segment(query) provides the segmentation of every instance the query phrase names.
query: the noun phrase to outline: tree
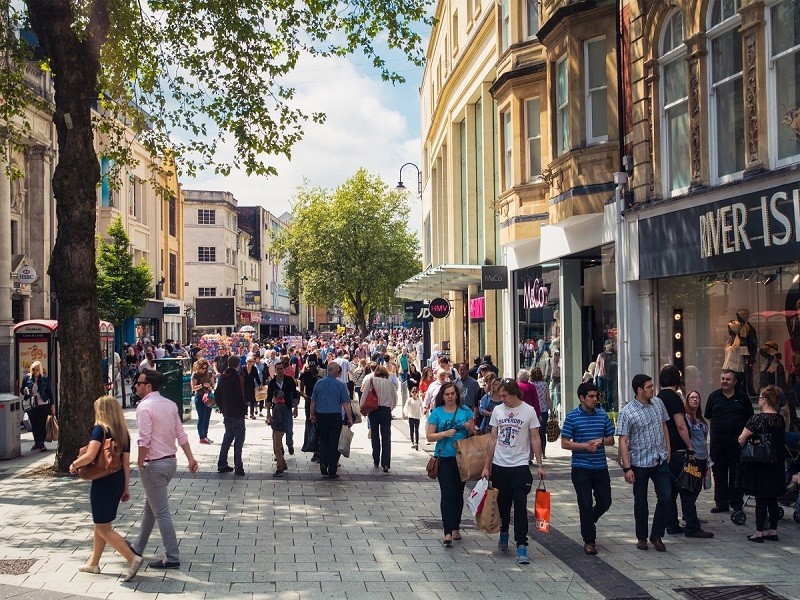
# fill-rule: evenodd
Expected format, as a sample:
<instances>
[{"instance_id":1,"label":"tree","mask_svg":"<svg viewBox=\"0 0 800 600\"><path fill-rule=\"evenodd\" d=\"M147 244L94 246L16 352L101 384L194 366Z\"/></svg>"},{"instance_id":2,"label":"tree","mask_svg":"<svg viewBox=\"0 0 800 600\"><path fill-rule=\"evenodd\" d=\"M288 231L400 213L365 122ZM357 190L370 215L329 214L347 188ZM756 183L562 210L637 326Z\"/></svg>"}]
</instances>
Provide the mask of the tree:
<instances>
[{"instance_id":1,"label":"tree","mask_svg":"<svg viewBox=\"0 0 800 600\"><path fill-rule=\"evenodd\" d=\"M99 364L97 278L95 255L96 191L101 175L95 147L95 136L105 144L103 151L120 168L132 161L126 141L132 133L158 159L169 148L188 175L205 166L225 175L234 166L256 174L275 174L267 159L272 155L290 156L292 146L302 135L302 124L309 118L322 122L324 114L306 114L292 105L294 90L281 81L304 55L344 56L360 49L388 81L401 81L375 49L375 38L421 65L424 54L413 23L426 19L427 0L398 3L375 0L320 0L309 3L251 0L245 3L216 0L198 2L183 0L24 0L22 5L3 0L5 60L0 62L0 118L5 143L19 141L20 130L15 124L27 104L37 102L21 74L28 61L35 59L52 72L54 84L54 115L59 157L52 181L58 228L49 271L58 300L63 371L71 375L61 380L60 420L62 428L55 470L65 473L85 439L92 417L91 402L103 391L100 371L87 366ZM229 161L216 158L220 143L231 141L236 148ZM20 43L16 33L24 29L34 33L39 47Z\"/></svg>"},{"instance_id":2,"label":"tree","mask_svg":"<svg viewBox=\"0 0 800 600\"><path fill-rule=\"evenodd\" d=\"M122 225L122 220L118 216L109 226L107 233L111 241L109 243L100 237L97 261L97 289L98 305L100 316L117 326L137 314L146 304L149 298L153 298L152 275L146 262L143 258L138 265L133 265L133 257L130 251L130 240Z\"/></svg>"},{"instance_id":3,"label":"tree","mask_svg":"<svg viewBox=\"0 0 800 600\"><path fill-rule=\"evenodd\" d=\"M286 261L286 272L291 290L311 304L318 305L340 304L348 317L354 320L363 334L371 330L376 312L391 312L403 305L394 295L395 287L420 271L419 243L416 234L407 229L410 211L403 194L392 189L377 177L362 169L332 193L323 189L301 188L293 203L290 224L277 235L269 250Z\"/></svg>"}]
</instances>

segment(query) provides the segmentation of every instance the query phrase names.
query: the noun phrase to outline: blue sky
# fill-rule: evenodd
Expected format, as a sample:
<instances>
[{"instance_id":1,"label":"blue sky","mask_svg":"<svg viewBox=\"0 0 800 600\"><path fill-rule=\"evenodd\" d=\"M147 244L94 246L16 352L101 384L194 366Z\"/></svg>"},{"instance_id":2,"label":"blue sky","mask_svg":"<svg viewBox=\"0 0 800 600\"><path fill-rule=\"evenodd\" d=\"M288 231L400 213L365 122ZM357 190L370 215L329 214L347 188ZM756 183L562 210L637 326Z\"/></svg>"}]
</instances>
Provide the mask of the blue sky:
<instances>
[{"instance_id":1,"label":"blue sky","mask_svg":"<svg viewBox=\"0 0 800 600\"><path fill-rule=\"evenodd\" d=\"M423 70L395 54L386 53L388 66L406 78L406 83L394 85L382 81L379 72L362 56L303 59L287 80L296 88L296 104L308 112L321 111L327 113L325 124L307 123L303 140L294 147L292 160L272 159L280 175L271 178L251 177L242 172L233 172L228 178L203 172L194 180L185 179L182 186L186 189L224 190L232 192L241 205L261 205L278 215L290 209L290 199L305 179L313 186L334 188L362 167L380 176L392 186L396 185L401 165L408 162L420 163L419 91ZM409 168L403 172L404 183L413 190L416 184L416 174Z\"/></svg>"}]
</instances>

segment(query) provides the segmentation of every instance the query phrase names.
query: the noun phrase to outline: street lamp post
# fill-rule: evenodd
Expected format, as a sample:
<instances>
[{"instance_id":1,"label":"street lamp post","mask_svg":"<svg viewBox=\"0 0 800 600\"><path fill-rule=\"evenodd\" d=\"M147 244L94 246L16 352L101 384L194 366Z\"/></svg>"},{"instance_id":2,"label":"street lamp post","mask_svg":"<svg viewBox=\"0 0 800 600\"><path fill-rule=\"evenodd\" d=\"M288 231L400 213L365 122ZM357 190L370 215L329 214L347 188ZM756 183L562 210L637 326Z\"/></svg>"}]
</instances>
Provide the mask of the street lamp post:
<instances>
[{"instance_id":1,"label":"street lamp post","mask_svg":"<svg viewBox=\"0 0 800 600\"><path fill-rule=\"evenodd\" d=\"M403 183L402 174L404 168L409 166L414 168L417 173L417 193L420 198L422 195L422 173L418 166L414 163L408 162L401 166L400 170L399 179L396 189L399 191L403 191L408 190Z\"/></svg>"}]
</instances>

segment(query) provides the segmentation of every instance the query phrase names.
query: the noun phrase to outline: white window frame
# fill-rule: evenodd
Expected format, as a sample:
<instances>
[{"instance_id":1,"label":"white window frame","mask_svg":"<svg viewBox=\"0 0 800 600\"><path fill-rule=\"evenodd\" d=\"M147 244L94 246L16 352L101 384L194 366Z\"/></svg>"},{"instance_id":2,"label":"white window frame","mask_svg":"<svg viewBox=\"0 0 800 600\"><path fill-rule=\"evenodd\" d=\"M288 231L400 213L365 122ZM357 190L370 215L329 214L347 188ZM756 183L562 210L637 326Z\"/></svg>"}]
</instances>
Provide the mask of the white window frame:
<instances>
[{"instance_id":1,"label":"white window frame","mask_svg":"<svg viewBox=\"0 0 800 600\"><path fill-rule=\"evenodd\" d=\"M525 22L524 23L526 40L536 39L538 31L540 28L539 14L540 0L522 0L524 7ZM531 31L531 9L532 7L536 18L535 23L535 31Z\"/></svg>"},{"instance_id":2,"label":"white window frame","mask_svg":"<svg viewBox=\"0 0 800 600\"><path fill-rule=\"evenodd\" d=\"M743 73L744 65L738 75L734 75L716 83L713 82L713 43L716 38L741 26L741 17L738 12L740 5L739 0L734 0L737 6L735 15L725 19L720 23L712 27L712 13L715 5L725 0L716 0L709 4L706 17L707 21L707 55L708 59L707 80L709 99L709 159L711 171L711 181L713 185L726 183L743 178L743 170L723 175L719 175L719 161L716 143L718 133L717 129L717 102L716 87L737 79L744 85ZM741 140L743 153L745 140Z\"/></svg>"},{"instance_id":3,"label":"white window frame","mask_svg":"<svg viewBox=\"0 0 800 600\"><path fill-rule=\"evenodd\" d=\"M800 153L780 159L778 153L778 142L779 136L787 134L787 128L782 126L781 121L787 116L787 112L792 108L800 108L800 107L784 107L778 106L777 90L776 61L796 53L800 54L800 45L795 46L772 57L772 9L781 3L781 0L771 0L765 3L765 15L766 25L765 29L767 72L767 91L769 150L769 158L772 168L779 168L800 162Z\"/></svg>"},{"instance_id":4,"label":"white window frame","mask_svg":"<svg viewBox=\"0 0 800 600\"><path fill-rule=\"evenodd\" d=\"M671 184L672 175L670 165L670 157L673 144L669 136L669 128L668 111L685 103L688 117L688 105L689 91L687 85L686 94L680 101L673 102L668 106L666 102L665 67L679 61L686 61L687 51L685 42L667 52L663 51L666 40L667 24L672 22L675 16L680 16L683 30L682 38L685 39L685 21L680 10L675 10L665 22L665 26L662 29L658 47L659 51L659 76L660 124L661 132L660 139L662 184L664 195L668 197L680 195L687 193L690 186L690 181L685 187L672 189ZM685 160L690 180L691 174L690 157L686 156Z\"/></svg>"},{"instance_id":5,"label":"white window frame","mask_svg":"<svg viewBox=\"0 0 800 600\"><path fill-rule=\"evenodd\" d=\"M503 190L507 190L511 188L513 184L513 124L511 116L511 107L509 106L506 111L501 113L502 135L503 161Z\"/></svg>"},{"instance_id":6,"label":"white window frame","mask_svg":"<svg viewBox=\"0 0 800 600\"><path fill-rule=\"evenodd\" d=\"M565 54L555 62L555 80L554 90L555 94L556 126L556 134L554 137L556 144L556 156L560 156L566 153L570 148L569 113L568 109L569 105L569 70L567 62L567 55ZM566 81L566 85L564 97L559 104L559 88L558 84L559 70L563 67L565 71ZM561 140L560 137L565 130L566 134Z\"/></svg>"},{"instance_id":7,"label":"white window frame","mask_svg":"<svg viewBox=\"0 0 800 600\"><path fill-rule=\"evenodd\" d=\"M198 262L212 263L216 262L216 247L212 246L198 246L197 252ZM202 258L205 256L207 258Z\"/></svg>"},{"instance_id":8,"label":"white window frame","mask_svg":"<svg viewBox=\"0 0 800 600\"><path fill-rule=\"evenodd\" d=\"M510 16L511 0L500 0L500 9L499 13L500 21L500 52L503 53L511 46L511 27Z\"/></svg>"},{"instance_id":9,"label":"white window frame","mask_svg":"<svg viewBox=\"0 0 800 600\"><path fill-rule=\"evenodd\" d=\"M586 129L586 133L587 145L603 143L608 141L608 131L609 121L607 113L608 109L607 95L608 87L608 76L607 69L604 69L604 85L591 88L589 86L590 76L589 67L590 69L589 50L590 45L601 41L603 42L604 56L607 55L606 36L599 36L584 41L584 75L585 97ZM592 92L605 91L606 100L604 104L606 111L606 131L605 135L593 136L593 122L592 118L593 112L593 99Z\"/></svg>"},{"instance_id":10,"label":"white window frame","mask_svg":"<svg viewBox=\"0 0 800 600\"><path fill-rule=\"evenodd\" d=\"M541 146L542 139L541 132L541 98L537 96L525 100L525 130L526 144L525 148L526 160L527 179L529 182L541 180L542 169L541 160L542 153ZM538 109L535 113L538 118L536 124L537 133L532 133L531 128L529 105L534 102L538 104ZM531 150L533 144L538 145L540 160L538 166L538 170L532 167L532 158L533 154Z\"/></svg>"},{"instance_id":11,"label":"white window frame","mask_svg":"<svg viewBox=\"0 0 800 600\"><path fill-rule=\"evenodd\" d=\"M197 225L216 225L216 209L197 209Z\"/></svg>"}]
</instances>

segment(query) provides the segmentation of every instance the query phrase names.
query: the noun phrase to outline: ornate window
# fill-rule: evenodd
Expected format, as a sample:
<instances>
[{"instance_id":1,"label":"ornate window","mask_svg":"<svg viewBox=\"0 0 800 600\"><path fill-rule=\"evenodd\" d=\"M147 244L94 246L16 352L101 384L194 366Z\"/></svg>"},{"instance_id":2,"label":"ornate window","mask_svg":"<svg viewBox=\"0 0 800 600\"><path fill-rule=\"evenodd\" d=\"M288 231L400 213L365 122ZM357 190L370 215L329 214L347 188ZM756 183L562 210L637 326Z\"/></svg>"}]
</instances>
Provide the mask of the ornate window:
<instances>
[{"instance_id":1,"label":"ornate window","mask_svg":"<svg viewBox=\"0 0 800 600\"><path fill-rule=\"evenodd\" d=\"M745 164L745 146L742 58L742 43L739 28L742 19L738 16L739 0L714 0L709 15L708 31L709 47L709 78L712 180L716 183L730 180L739 176L743 172Z\"/></svg>"},{"instance_id":2,"label":"ornate window","mask_svg":"<svg viewBox=\"0 0 800 600\"><path fill-rule=\"evenodd\" d=\"M511 28L510 21L510 0L501 0L500 5L500 49L501 53L506 51L509 47L511 42L510 41Z\"/></svg>"},{"instance_id":3,"label":"ornate window","mask_svg":"<svg viewBox=\"0 0 800 600\"><path fill-rule=\"evenodd\" d=\"M540 98L533 98L525 101L525 115L527 174L528 181L538 180L541 176L541 166L542 162L541 153L541 105Z\"/></svg>"},{"instance_id":4,"label":"ornate window","mask_svg":"<svg viewBox=\"0 0 800 600\"><path fill-rule=\"evenodd\" d=\"M585 91L586 103L586 133L587 144L593 144L608 141L608 116L606 60L607 48L605 36L584 42Z\"/></svg>"},{"instance_id":5,"label":"ornate window","mask_svg":"<svg viewBox=\"0 0 800 600\"><path fill-rule=\"evenodd\" d=\"M540 0L523 0L524 4L526 21L525 24L525 35L526 39L533 39L536 35L539 29L539 4Z\"/></svg>"},{"instance_id":6,"label":"ornate window","mask_svg":"<svg viewBox=\"0 0 800 600\"><path fill-rule=\"evenodd\" d=\"M501 112L502 132L503 164L503 190L508 189L513 185L512 151L513 136L511 114L510 109L502 114Z\"/></svg>"},{"instance_id":7,"label":"ornate window","mask_svg":"<svg viewBox=\"0 0 800 600\"><path fill-rule=\"evenodd\" d=\"M568 106L568 74L567 57L563 56L556 64L555 74L556 80L556 88L555 92L556 98L556 155L560 156L568 150L570 146Z\"/></svg>"},{"instance_id":8,"label":"ornate window","mask_svg":"<svg viewBox=\"0 0 800 600\"><path fill-rule=\"evenodd\" d=\"M768 71L770 100L768 104L773 112L770 118L772 133L771 153L773 157L773 164L780 166L800 161L800 0L783 0L776 3L768 9Z\"/></svg>"},{"instance_id":9,"label":"ornate window","mask_svg":"<svg viewBox=\"0 0 800 600\"><path fill-rule=\"evenodd\" d=\"M688 81L688 66L686 60L686 47L683 43L684 35L684 25L682 13L676 10L667 20L662 35L659 56L661 116L661 161L665 194L668 196L687 191L690 183L689 150Z\"/></svg>"}]
</instances>

